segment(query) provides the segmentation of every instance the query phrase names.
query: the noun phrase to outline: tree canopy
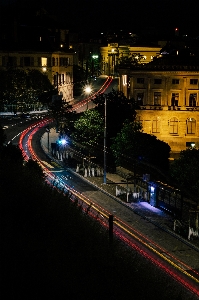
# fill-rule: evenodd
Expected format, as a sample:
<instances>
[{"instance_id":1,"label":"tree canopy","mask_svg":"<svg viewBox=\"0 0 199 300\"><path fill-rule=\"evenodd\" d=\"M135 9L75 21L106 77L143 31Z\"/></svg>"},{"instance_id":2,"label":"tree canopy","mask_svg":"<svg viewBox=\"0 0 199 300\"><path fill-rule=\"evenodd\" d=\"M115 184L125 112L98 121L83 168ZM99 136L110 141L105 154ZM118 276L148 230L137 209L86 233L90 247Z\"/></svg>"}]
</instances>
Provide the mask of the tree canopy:
<instances>
[{"instance_id":1,"label":"tree canopy","mask_svg":"<svg viewBox=\"0 0 199 300\"><path fill-rule=\"evenodd\" d=\"M199 149L192 148L194 149L189 149L182 151L181 150L180 156L179 158L174 160L171 164L170 168L170 172L171 176L176 183L182 188L188 190L194 195L199 196L199 171L198 173L199 167Z\"/></svg>"},{"instance_id":2,"label":"tree canopy","mask_svg":"<svg viewBox=\"0 0 199 300\"><path fill-rule=\"evenodd\" d=\"M87 149L88 153L92 153L95 149L99 147L99 143L103 141L103 137L104 127L103 119L99 113L95 110L91 109L93 110L87 110L81 115L79 119L74 122L74 129L72 135L71 133L72 140L73 138L76 143L79 143L82 147Z\"/></svg>"},{"instance_id":3,"label":"tree canopy","mask_svg":"<svg viewBox=\"0 0 199 300\"><path fill-rule=\"evenodd\" d=\"M13 69L11 68L7 70L0 70L0 83L1 81L0 90L0 97L1 101L6 102L6 104L13 104L17 102L23 102L35 103L33 102L38 101L49 102L49 92L50 96L55 93L54 88L46 75L37 70L29 70L25 71L20 69Z\"/></svg>"},{"instance_id":4,"label":"tree canopy","mask_svg":"<svg viewBox=\"0 0 199 300\"><path fill-rule=\"evenodd\" d=\"M148 134L142 132L142 127L141 123L137 122L132 122L126 121L123 126L121 130L116 137L112 139L112 143L111 148L117 164L123 164L127 162L132 165L135 163L147 163L156 166L161 169L168 171L169 163L170 150L170 146L166 143L162 141L158 140L156 136Z\"/></svg>"},{"instance_id":5,"label":"tree canopy","mask_svg":"<svg viewBox=\"0 0 199 300\"><path fill-rule=\"evenodd\" d=\"M128 99L124 96L123 92L112 90L113 91L107 94L108 95L102 94L98 95L93 101L96 105L95 110L97 110L101 115L104 119L105 107L105 96L106 98L106 114L107 134L107 141L109 144L109 140L117 135L117 134L121 129L125 120L134 121L136 116L136 112L134 106L134 99Z\"/></svg>"},{"instance_id":6,"label":"tree canopy","mask_svg":"<svg viewBox=\"0 0 199 300\"><path fill-rule=\"evenodd\" d=\"M127 67L134 66L141 64L145 60L144 56L139 53L134 53L127 56L123 56L119 58L118 62L118 66L119 68L123 67Z\"/></svg>"}]
</instances>

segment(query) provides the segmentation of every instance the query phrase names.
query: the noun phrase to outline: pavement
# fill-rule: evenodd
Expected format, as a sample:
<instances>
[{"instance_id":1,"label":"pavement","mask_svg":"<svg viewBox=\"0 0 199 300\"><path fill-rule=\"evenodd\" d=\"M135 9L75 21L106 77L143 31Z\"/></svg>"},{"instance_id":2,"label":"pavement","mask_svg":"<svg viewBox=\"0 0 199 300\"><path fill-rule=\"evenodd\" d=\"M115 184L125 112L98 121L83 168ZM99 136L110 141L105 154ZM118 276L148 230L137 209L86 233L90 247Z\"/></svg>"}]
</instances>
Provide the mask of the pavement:
<instances>
[{"instance_id":1,"label":"pavement","mask_svg":"<svg viewBox=\"0 0 199 300\"><path fill-rule=\"evenodd\" d=\"M155 207L151 206L148 202L138 198L131 201L127 202L127 196L120 197L116 196L118 189L126 190L127 186L125 181L125 174L129 174L130 171L121 167L117 168L118 173L106 173L106 184L103 183L103 175L99 176L89 176L85 177L83 173L79 172L74 168L69 168L74 174L81 177L81 178L102 191L106 194L113 198L118 202L125 206L151 223L177 237L183 241L199 251L199 240L189 241L186 237L184 238L178 235L174 230L174 222L175 220L173 216L162 210ZM56 160L59 164L63 166L63 160L53 158L51 154L48 151L48 135L46 131L41 139L41 145L44 151L49 155L51 159ZM49 144L54 143L58 140L59 133L56 133L55 128L51 128L49 135ZM133 184L128 184L129 189L133 190L134 186ZM71 149L67 150L70 154Z\"/></svg>"}]
</instances>

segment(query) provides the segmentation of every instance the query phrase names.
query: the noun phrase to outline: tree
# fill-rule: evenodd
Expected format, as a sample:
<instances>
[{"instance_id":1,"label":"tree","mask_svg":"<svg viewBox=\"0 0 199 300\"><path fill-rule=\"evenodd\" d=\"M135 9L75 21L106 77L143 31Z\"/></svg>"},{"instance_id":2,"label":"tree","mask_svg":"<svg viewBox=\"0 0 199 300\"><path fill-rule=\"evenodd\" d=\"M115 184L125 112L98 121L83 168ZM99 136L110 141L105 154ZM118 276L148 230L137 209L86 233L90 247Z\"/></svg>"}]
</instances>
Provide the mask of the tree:
<instances>
[{"instance_id":1,"label":"tree","mask_svg":"<svg viewBox=\"0 0 199 300\"><path fill-rule=\"evenodd\" d=\"M126 163L133 165L136 163L143 164L150 164L155 166L165 171L168 171L169 163L170 148L168 144L162 141L158 140L156 136L148 134L142 132L142 125L138 122L132 122L126 121L123 126L121 130L116 137L112 139L113 142L111 146L112 151L118 165Z\"/></svg>"},{"instance_id":2,"label":"tree","mask_svg":"<svg viewBox=\"0 0 199 300\"><path fill-rule=\"evenodd\" d=\"M15 69L10 68L7 70L0 70L0 83L1 81L0 90L0 98L3 103L10 104L17 104L17 102L23 102L31 104L39 101L40 100L45 103L49 101L49 99L55 92L53 85L49 81L48 77L37 70L31 70L23 71L25 70Z\"/></svg>"},{"instance_id":3,"label":"tree","mask_svg":"<svg viewBox=\"0 0 199 300\"><path fill-rule=\"evenodd\" d=\"M194 195L198 198L199 194L199 171L198 173L199 165L199 149L192 148L194 149L189 149L181 151L180 153L180 157L172 162L170 168L170 172L171 176L176 183L177 183L180 188L188 190Z\"/></svg>"},{"instance_id":4,"label":"tree","mask_svg":"<svg viewBox=\"0 0 199 300\"><path fill-rule=\"evenodd\" d=\"M42 169L38 163L38 162L31 159L29 159L25 165L25 169L33 175L34 173L34 177L38 177L36 178L40 179L44 178L44 174Z\"/></svg>"},{"instance_id":5,"label":"tree","mask_svg":"<svg viewBox=\"0 0 199 300\"><path fill-rule=\"evenodd\" d=\"M34 69L32 70L28 70L27 77L27 88L28 88L27 92L29 95L28 99L33 102L35 101L39 101L43 103L49 103L52 99L52 95L56 94L56 92L53 85L50 82L47 76L47 75L41 73L40 71Z\"/></svg>"},{"instance_id":6,"label":"tree","mask_svg":"<svg viewBox=\"0 0 199 300\"><path fill-rule=\"evenodd\" d=\"M120 68L134 66L141 64L145 59L144 56L139 53L134 53L127 56L121 56L123 57L119 58L118 62L118 66L116 66Z\"/></svg>"},{"instance_id":7,"label":"tree","mask_svg":"<svg viewBox=\"0 0 199 300\"><path fill-rule=\"evenodd\" d=\"M104 128L103 124L103 120L99 113L95 110L86 110L80 117L79 119L74 122L74 131L71 135L72 138L77 145L77 143L81 144L82 148L87 150L89 152L87 153L91 153L100 145L98 144L102 145L103 136Z\"/></svg>"},{"instance_id":8,"label":"tree","mask_svg":"<svg viewBox=\"0 0 199 300\"><path fill-rule=\"evenodd\" d=\"M14 164L18 164L22 166L23 162L23 158L22 153L19 147L15 145L12 145L12 143L8 143L10 144L3 146L0 152L0 157L2 165L5 161L8 163Z\"/></svg>"},{"instance_id":9,"label":"tree","mask_svg":"<svg viewBox=\"0 0 199 300\"><path fill-rule=\"evenodd\" d=\"M125 120L134 121L136 116L136 112L134 108L134 99L127 99L122 92L113 90L112 91L106 95L105 94L101 94L94 99L93 101L96 105L95 110L97 110L101 115L104 120L105 104L105 96L106 98L106 107L107 139L107 143L110 145L109 140L117 135L117 134L121 129Z\"/></svg>"}]
</instances>

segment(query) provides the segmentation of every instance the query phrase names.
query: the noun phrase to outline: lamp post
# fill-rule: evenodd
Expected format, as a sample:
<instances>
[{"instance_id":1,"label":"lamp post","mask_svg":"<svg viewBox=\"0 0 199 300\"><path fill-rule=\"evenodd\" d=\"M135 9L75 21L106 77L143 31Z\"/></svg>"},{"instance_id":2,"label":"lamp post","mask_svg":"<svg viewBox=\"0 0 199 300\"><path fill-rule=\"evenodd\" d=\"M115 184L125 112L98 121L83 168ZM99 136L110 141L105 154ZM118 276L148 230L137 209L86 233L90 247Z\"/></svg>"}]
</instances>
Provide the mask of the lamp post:
<instances>
[{"instance_id":1,"label":"lamp post","mask_svg":"<svg viewBox=\"0 0 199 300\"><path fill-rule=\"evenodd\" d=\"M47 137L48 149L48 153L49 151L49 136L50 130L49 125L46 126Z\"/></svg>"},{"instance_id":2,"label":"lamp post","mask_svg":"<svg viewBox=\"0 0 199 300\"><path fill-rule=\"evenodd\" d=\"M106 184L106 134L107 136L106 129L106 114L107 106L106 108L107 102L107 98L105 97L107 97L105 94L104 109L104 172L103 183Z\"/></svg>"},{"instance_id":3,"label":"lamp post","mask_svg":"<svg viewBox=\"0 0 199 300\"><path fill-rule=\"evenodd\" d=\"M87 95L87 111L88 109L88 97L89 97L92 90L90 86L88 85L87 85L84 90Z\"/></svg>"}]
</instances>

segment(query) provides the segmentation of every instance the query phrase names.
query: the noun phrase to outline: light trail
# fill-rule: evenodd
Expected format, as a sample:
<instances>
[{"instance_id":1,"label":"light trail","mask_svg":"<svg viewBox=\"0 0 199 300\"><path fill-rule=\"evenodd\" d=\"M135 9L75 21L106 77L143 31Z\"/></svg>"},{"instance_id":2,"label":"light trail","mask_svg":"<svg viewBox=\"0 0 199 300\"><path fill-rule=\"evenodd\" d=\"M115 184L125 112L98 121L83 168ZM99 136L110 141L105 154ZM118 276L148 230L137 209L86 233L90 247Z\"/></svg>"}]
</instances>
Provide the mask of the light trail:
<instances>
[{"instance_id":1,"label":"light trail","mask_svg":"<svg viewBox=\"0 0 199 300\"><path fill-rule=\"evenodd\" d=\"M190 280L194 281L197 285L199 282L199 274L196 270L191 270L190 267L178 259L163 248L158 245L138 231L133 228L119 218L114 217L114 235L117 237L150 261L195 295L199 296L199 288L195 287ZM46 176L46 182L59 191L65 194L70 193L71 197L70 198L72 202L77 202L77 206L81 207L83 212L93 218L106 228L108 228L108 218L111 213L90 199L86 197L65 183L66 178L61 178L54 175L48 168L46 162L40 160L33 150L31 143L33 135L39 130L39 126L41 126L41 122L36 122L21 133L19 145L25 159L25 160L29 160L28 150L31 155L32 159L37 161L42 168ZM27 138L28 149L24 150L23 145L23 140ZM44 126L53 120L49 119L42 122L43 127ZM150 253L140 247L146 247ZM187 270L192 271L193 274L189 274ZM177 270L182 276L178 275ZM153 255L157 255L158 259ZM163 259L162 263L159 259ZM56 182L57 186L54 186Z\"/></svg>"},{"instance_id":2,"label":"light trail","mask_svg":"<svg viewBox=\"0 0 199 300\"><path fill-rule=\"evenodd\" d=\"M110 85L112 81L113 80L111 76L107 77L107 78L105 82L99 90L88 97L77 103L73 105L73 109L72 107L71 111L74 111L86 105L87 105L88 102L92 101L93 98L100 94L104 93Z\"/></svg>"}]
</instances>

